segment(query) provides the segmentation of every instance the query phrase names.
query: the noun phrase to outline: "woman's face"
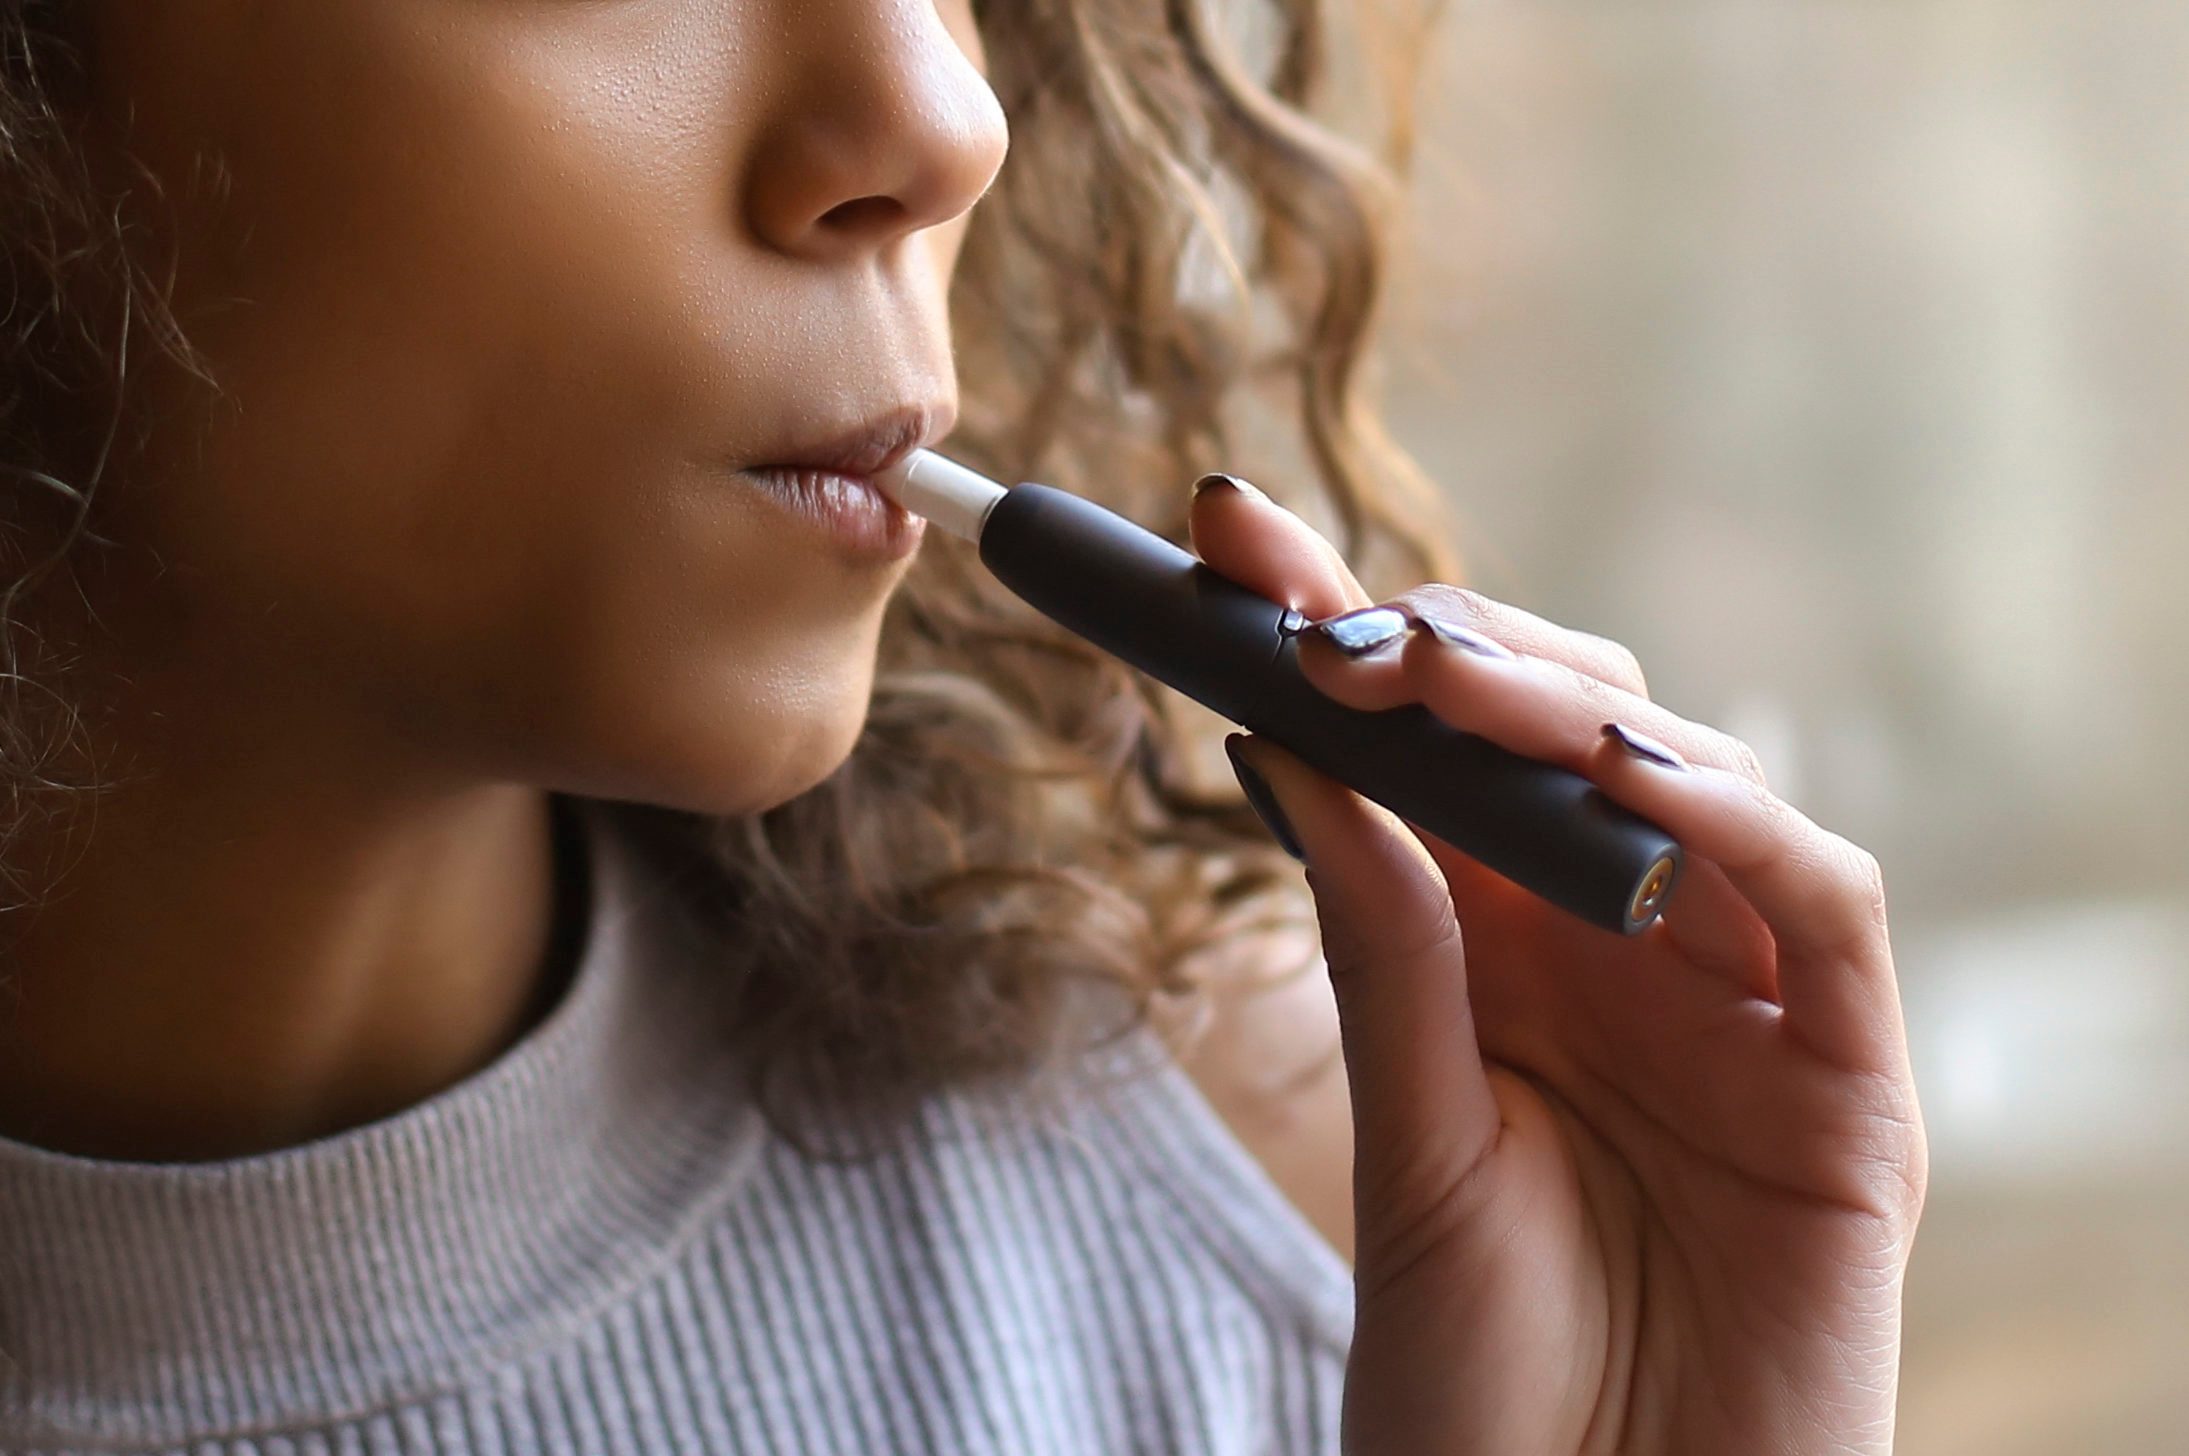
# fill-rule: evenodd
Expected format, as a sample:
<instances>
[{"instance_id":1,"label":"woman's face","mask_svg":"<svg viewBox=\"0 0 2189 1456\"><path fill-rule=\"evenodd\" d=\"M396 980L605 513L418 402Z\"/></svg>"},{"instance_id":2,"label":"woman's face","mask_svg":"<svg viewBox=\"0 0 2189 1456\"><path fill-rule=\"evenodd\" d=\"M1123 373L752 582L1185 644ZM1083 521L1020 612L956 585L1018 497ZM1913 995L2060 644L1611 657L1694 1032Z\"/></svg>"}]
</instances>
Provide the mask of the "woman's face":
<instances>
[{"instance_id":1,"label":"woman's face","mask_svg":"<svg viewBox=\"0 0 2189 1456\"><path fill-rule=\"evenodd\" d=\"M970 209L1001 166L1007 135L964 0L96 0L92 13L96 113L165 184L183 212L177 310L227 396L216 403L172 380L156 390L149 466L102 486L102 532L131 548L91 598L115 634L107 651L166 721L318 743L354 764L448 784L493 779L725 814L768 807L818 782L848 753L866 712L881 612L910 559L857 557L735 472L899 409L925 409L931 442L957 411L945 296Z\"/></svg>"}]
</instances>

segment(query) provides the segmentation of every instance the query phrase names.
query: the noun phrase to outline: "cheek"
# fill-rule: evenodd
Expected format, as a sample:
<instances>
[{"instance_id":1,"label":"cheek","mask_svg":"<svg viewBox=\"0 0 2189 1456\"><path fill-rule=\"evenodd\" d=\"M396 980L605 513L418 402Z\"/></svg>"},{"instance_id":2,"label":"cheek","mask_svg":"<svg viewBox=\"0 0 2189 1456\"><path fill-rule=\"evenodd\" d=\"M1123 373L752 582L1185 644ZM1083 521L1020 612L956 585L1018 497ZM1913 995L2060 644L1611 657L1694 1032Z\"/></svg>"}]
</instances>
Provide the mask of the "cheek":
<instances>
[{"instance_id":1,"label":"cheek","mask_svg":"<svg viewBox=\"0 0 2189 1456\"><path fill-rule=\"evenodd\" d=\"M235 406L218 414L205 459L233 528L258 524L292 555L315 539L340 540L344 564L403 568L394 586L421 585L431 566L469 562L466 591L490 597L535 543L550 547L576 516L632 503L613 473L656 473L686 457L702 385L713 372L703 334L678 313L690 297L695 234L681 222L680 180L698 167L638 166L633 150L673 144L627 109L588 109L585 93L535 62L543 43L516 25L541 7L498 7L500 24L442 22L428 38L414 33L420 5L330 2L326 7L275 7L252 55L234 64L261 84L214 121L232 193L184 262L190 327Z\"/></svg>"},{"instance_id":2,"label":"cheek","mask_svg":"<svg viewBox=\"0 0 2189 1456\"><path fill-rule=\"evenodd\" d=\"M810 549L785 550L774 510L726 477L752 390L783 395L787 382L756 365L785 310L760 306L779 281L760 252L738 252L727 222L737 134L719 98L737 93L730 61L695 63L682 84L664 85L637 17L658 7L453 7L410 0L273 8L237 69L266 81L208 115L175 98L176 133L218 136L234 181L216 224L188 237L179 302L227 395L190 451L171 435L159 454L189 464L143 494L122 528L191 566L189 615L208 641L345 675L426 733L600 765L606 754L694 781L736 744L761 777L798 778L804 756L834 751L863 706L886 581L844 570ZM580 47L541 30L546 13L602 28Z\"/></svg>"}]
</instances>

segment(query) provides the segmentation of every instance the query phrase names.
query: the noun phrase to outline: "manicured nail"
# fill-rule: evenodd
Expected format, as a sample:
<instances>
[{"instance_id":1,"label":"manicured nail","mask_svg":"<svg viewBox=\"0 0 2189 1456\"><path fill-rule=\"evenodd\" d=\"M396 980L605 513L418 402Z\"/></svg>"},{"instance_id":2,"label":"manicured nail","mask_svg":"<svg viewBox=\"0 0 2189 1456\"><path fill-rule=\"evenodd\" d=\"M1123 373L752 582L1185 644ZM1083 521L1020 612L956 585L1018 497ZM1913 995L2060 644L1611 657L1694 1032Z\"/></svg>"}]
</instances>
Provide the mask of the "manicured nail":
<instances>
[{"instance_id":1,"label":"manicured nail","mask_svg":"<svg viewBox=\"0 0 2189 1456\"><path fill-rule=\"evenodd\" d=\"M1428 615L1422 615L1417 618L1418 624L1426 629L1437 639L1477 654L1503 660L1516 660L1517 654L1495 640L1444 619Z\"/></svg>"},{"instance_id":2,"label":"manicured nail","mask_svg":"<svg viewBox=\"0 0 2189 1456\"><path fill-rule=\"evenodd\" d=\"M1393 608L1371 607L1348 612L1313 624L1313 630L1349 657L1360 658L1401 638L1409 628L1409 620L1405 614Z\"/></svg>"},{"instance_id":3,"label":"manicured nail","mask_svg":"<svg viewBox=\"0 0 2189 1456\"><path fill-rule=\"evenodd\" d=\"M1255 486L1236 476L1225 472L1210 472L1199 478L1194 485L1193 494L1196 499L1207 489L1218 486L1227 487L1242 495L1258 498L1263 495Z\"/></svg>"},{"instance_id":4,"label":"manicured nail","mask_svg":"<svg viewBox=\"0 0 2189 1456\"><path fill-rule=\"evenodd\" d=\"M1691 766L1674 750L1652 738L1617 723L1604 723L1602 730L1604 736L1612 738L1633 754L1671 768L1687 769Z\"/></svg>"},{"instance_id":5,"label":"manicured nail","mask_svg":"<svg viewBox=\"0 0 2189 1456\"><path fill-rule=\"evenodd\" d=\"M1225 749L1239 783L1248 801L1278 844L1293 858L1303 864L1307 862L1306 855L1288 819L1280 808L1274 792L1265 777L1248 763L1238 746L1244 735L1230 734L1224 740Z\"/></svg>"}]
</instances>

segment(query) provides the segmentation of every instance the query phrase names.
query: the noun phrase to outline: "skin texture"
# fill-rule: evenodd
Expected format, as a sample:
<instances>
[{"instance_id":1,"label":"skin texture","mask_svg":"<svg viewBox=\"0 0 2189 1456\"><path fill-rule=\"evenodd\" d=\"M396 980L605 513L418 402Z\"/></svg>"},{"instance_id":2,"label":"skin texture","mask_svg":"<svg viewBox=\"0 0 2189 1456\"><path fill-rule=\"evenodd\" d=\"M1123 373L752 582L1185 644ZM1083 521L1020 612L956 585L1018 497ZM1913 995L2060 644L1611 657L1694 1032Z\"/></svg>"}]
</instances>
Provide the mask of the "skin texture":
<instances>
[{"instance_id":1,"label":"skin texture","mask_svg":"<svg viewBox=\"0 0 2189 1456\"><path fill-rule=\"evenodd\" d=\"M449 0L104 0L95 6L91 133L109 159L124 142L177 197L178 311L226 391L216 404L177 378L153 394L150 468L109 483L101 529L128 549L81 586L99 621L48 592L38 624L117 684L94 712L105 763L131 780L97 804L95 837L74 825L66 882L6 947L17 1002L0 1035L0 1131L69 1151L161 1159L231 1156L296 1142L408 1106L483 1065L522 1032L553 958L548 790L739 814L791 799L843 761L864 719L882 610L909 562L859 561L730 473L900 405L925 406L936 439L956 415L945 297L970 210L1000 168L1008 140L964 0L777 0L630 4ZM188 185L203 152L221 160L226 196Z\"/></svg>"}]
</instances>

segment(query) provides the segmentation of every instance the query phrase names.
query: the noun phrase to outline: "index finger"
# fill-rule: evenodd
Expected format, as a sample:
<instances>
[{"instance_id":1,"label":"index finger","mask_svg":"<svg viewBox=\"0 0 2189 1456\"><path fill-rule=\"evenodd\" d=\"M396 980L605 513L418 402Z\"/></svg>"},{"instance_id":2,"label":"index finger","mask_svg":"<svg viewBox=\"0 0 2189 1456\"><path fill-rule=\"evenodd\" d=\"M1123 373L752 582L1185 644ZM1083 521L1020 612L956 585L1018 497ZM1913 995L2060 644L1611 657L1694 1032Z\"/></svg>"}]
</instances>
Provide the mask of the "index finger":
<instances>
[{"instance_id":1,"label":"index finger","mask_svg":"<svg viewBox=\"0 0 2189 1456\"><path fill-rule=\"evenodd\" d=\"M1235 476L1214 471L1200 478L1189 517L1189 532L1196 553L1212 570L1244 587L1317 619L1373 603L1334 545L1298 515Z\"/></svg>"}]
</instances>

